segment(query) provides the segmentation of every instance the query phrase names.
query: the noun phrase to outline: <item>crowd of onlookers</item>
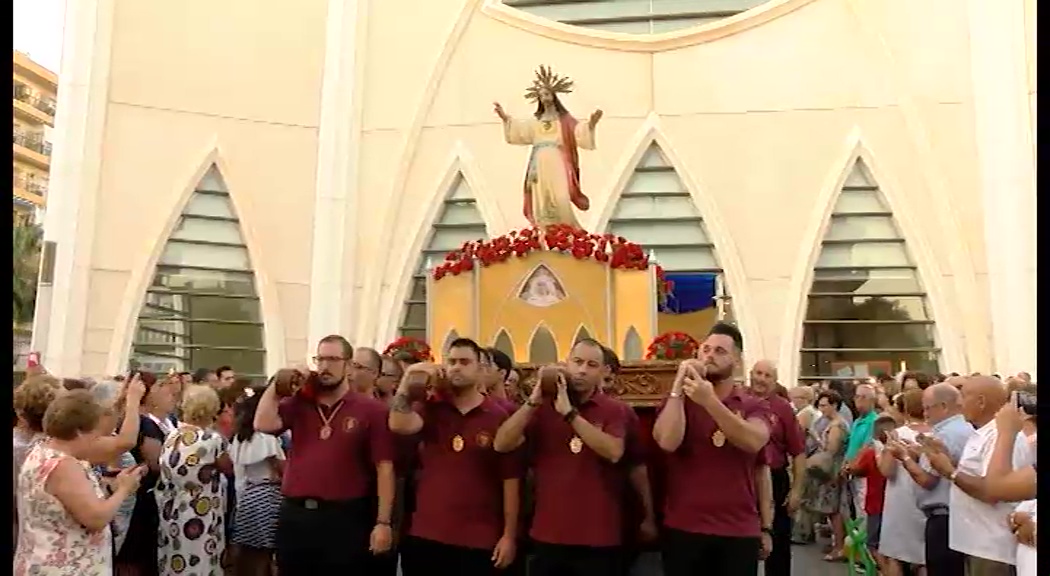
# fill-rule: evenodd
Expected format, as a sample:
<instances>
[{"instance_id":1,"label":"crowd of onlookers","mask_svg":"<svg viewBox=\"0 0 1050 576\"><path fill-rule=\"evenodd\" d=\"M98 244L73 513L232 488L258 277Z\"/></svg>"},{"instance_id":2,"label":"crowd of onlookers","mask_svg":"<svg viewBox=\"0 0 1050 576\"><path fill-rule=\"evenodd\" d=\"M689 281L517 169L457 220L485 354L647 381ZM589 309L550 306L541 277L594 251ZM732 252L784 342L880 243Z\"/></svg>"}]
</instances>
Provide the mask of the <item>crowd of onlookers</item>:
<instances>
[{"instance_id":1,"label":"crowd of onlookers","mask_svg":"<svg viewBox=\"0 0 1050 576\"><path fill-rule=\"evenodd\" d=\"M54 567L57 573L87 575L217 574L235 565L237 575L273 574L277 514L281 499L280 483L290 439L254 431L252 422L263 389L239 382L232 368L160 376L142 372L100 381L59 379L38 371L14 389L14 432L15 575L33 573L28 567ZM1002 380L997 376L928 375L908 371L896 377L829 381L777 390L792 403L805 437L805 490L794 512L793 543L803 545L826 541L825 560L835 563L856 555L850 544L860 541L881 574L1014 574L1035 576L1035 385L1026 373ZM390 396L408 360L386 357L363 347L351 370L367 370L374 395Z\"/></svg>"},{"instance_id":2,"label":"crowd of onlookers","mask_svg":"<svg viewBox=\"0 0 1050 576\"><path fill-rule=\"evenodd\" d=\"M878 571L886 575L914 574L1035 575L1035 501L1036 385L1025 372L1003 380L997 375L929 375L907 371L895 378L888 376L859 380L834 380L782 390L795 407L798 422L806 434L806 491L795 517L792 543L803 545L825 541L825 561L846 561L851 542L862 538Z\"/></svg>"},{"instance_id":3,"label":"crowd of onlookers","mask_svg":"<svg viewBox=\"0 0 1050 576\"><path fill-rule=\"evenodd\" d=\"M160 378L146 371L99 381L54 378L37 368L14 390L14 435L15 573L110 574L127 575L219 573L237 561L239 574L269 573L276 511L284 449L280 439L252 433L254 388L237 380L233 368L171 374Z\"/></svg>"}]
</instances>

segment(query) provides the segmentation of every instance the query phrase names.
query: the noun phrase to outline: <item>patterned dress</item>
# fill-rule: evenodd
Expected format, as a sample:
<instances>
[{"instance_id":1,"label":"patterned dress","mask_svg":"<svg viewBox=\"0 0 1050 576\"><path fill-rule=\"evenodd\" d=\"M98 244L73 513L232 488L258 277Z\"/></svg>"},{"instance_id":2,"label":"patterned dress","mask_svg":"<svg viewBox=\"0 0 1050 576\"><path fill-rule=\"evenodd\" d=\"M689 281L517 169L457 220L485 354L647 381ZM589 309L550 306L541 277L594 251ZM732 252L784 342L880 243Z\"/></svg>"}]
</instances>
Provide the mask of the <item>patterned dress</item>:
<instances>
[{"instance_id":1,"label":"patterned dress","mask_svg":"<svg viewBox=\"0 0 1050 576\"><path fill-rule=\"evenodd\" d=\"M175 574L182 576L222 576L221 557L225 547L225 479L215 464L227 450L227 442L219 433L184 424L166 437L159 460L160 475L155 492L160 518L158 557L160 575Z\"/></svg>"},{"instance_id":2,"label":"patterned dress","mask_svg":"<svg viewBox=\"0 0 1050 576\"><path fill-rule=\"evenodd\" d=\"M110 527L92 533L75 520L60 501L47 491L45 487L48 477L61 461L70 457L41 443L31 449L24 462L18 478L18 504L21 527L14 563L13 575L70 576L109 576L113 573ZM96 494L100 499L105 497L97 479L86 462L78 461L93 485Z\"/></svg>"}]
</instances>

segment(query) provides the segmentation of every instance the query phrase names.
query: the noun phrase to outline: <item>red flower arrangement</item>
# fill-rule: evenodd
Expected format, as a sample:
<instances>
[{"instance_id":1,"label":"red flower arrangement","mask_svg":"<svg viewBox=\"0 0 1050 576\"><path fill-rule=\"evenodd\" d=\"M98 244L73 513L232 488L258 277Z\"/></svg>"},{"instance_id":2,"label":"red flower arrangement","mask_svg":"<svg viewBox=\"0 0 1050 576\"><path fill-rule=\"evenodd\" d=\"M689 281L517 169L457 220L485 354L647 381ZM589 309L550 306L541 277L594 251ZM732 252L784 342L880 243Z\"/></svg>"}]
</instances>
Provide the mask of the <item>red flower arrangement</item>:
<instances>
[{"instance_id":1,"label":"red flower arrangement","mask_svg":"<svg viewBox=\"0 0 1050 576\"><path fill-rule=\"evenodd\" d=\"M412 358L418 362L433 362L433 357L431 348L425 341L412 337L401 337L392 342L384 349L383 354L393 356L403 352L410 354Z\"/></svg>"},{"instance_id":2,"label":"red flower arrangement","mask_svg":"<svg viewBox=\"0 0 1050 576\"><path fill-rule=\"evenodd\" d=\"M699 342L688 334L681 332L667 332L654 339L647 349L646 360L679 360L691 358L695 358L699 347Z\"/></svg>"},{"instance_id":3,"label":"red flower arrangement","mask_svg":"<svg viewBox=\"0 0 1050 576\"><path fill-rule=\"evenodd\" d=\"M496 263L505 262L513 256L522 258L535 251L547 250L570 254L577 260L594 260L607 264L614 269L643 270L648 269L649 259L642 247L623 238L610 234L595 234L566 224L559 224L543 228L533 227L512 231L508 234L489 240L466 241L459 249L448 252L444 262L431 271L435 280L439 280L447 275L455 276L474 269L475 261L486 267ZM661 299L673 288L673 283L666 280L663 269L657 265L656 269Z\"/></svg>"}]
</instances>

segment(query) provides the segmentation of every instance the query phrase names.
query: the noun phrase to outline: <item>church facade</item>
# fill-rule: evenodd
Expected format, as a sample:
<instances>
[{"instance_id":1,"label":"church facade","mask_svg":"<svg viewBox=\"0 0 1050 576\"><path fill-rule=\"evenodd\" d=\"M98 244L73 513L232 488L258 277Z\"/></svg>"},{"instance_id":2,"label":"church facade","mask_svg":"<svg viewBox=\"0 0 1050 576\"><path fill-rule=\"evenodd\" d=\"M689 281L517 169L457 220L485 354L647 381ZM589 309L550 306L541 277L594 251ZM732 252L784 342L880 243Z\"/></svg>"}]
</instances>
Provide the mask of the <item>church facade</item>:
<instances>
[{"instance_id":1,"label":"church facade","mask_svg":"<svg viewBox=\"0 0 1050 576\"><path fill-rule=\"evenodd\" d=\"M312 343L330 332L379 349L400 335L420 336L438 347L446 335L427 334L427 273L465 241L499 237L527 226L521 191L530 149L506 144L494 101L516 119L532 116L536 105L523 97L539 64L572 79L574 88L560 100L581 123L600 108L592 150L579 150L579 186L590 206L574 213L582 228L635 241L681 285L710 283L712 298L667 321L669 329L688 331L720 317L737 323L745 336L747 360L774 359L784 382L912 370L1035 374L1035 0L732 0L668 3L483 0L325 0L150 3L85 0L68 7L45 238L55 257L45 258L32 346L54 374L104 375L121 371L132 361L158 371L228 364L257 377L313 356Z\"/></svg>"}]
</instances>

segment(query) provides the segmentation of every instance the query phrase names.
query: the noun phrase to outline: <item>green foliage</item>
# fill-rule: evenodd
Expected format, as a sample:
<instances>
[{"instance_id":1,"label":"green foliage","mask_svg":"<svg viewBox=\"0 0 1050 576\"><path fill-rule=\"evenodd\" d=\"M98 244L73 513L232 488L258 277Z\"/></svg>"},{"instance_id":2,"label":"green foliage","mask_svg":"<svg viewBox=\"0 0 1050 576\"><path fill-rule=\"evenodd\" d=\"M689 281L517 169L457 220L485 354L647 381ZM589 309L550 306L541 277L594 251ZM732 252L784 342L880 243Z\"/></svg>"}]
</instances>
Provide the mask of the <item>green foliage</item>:
<instances>
[{"instance_id":1,"label":"green foliage","mask_svg":"<svg viewBox=\"0 0 1050 576\"><path fill-rule=\"evenodd\" d=\"M33 321L42 236L42 231L38 225L14 225L13 230L13 319L15 324L27 324Z\"/></svg>"}]
</instances>

